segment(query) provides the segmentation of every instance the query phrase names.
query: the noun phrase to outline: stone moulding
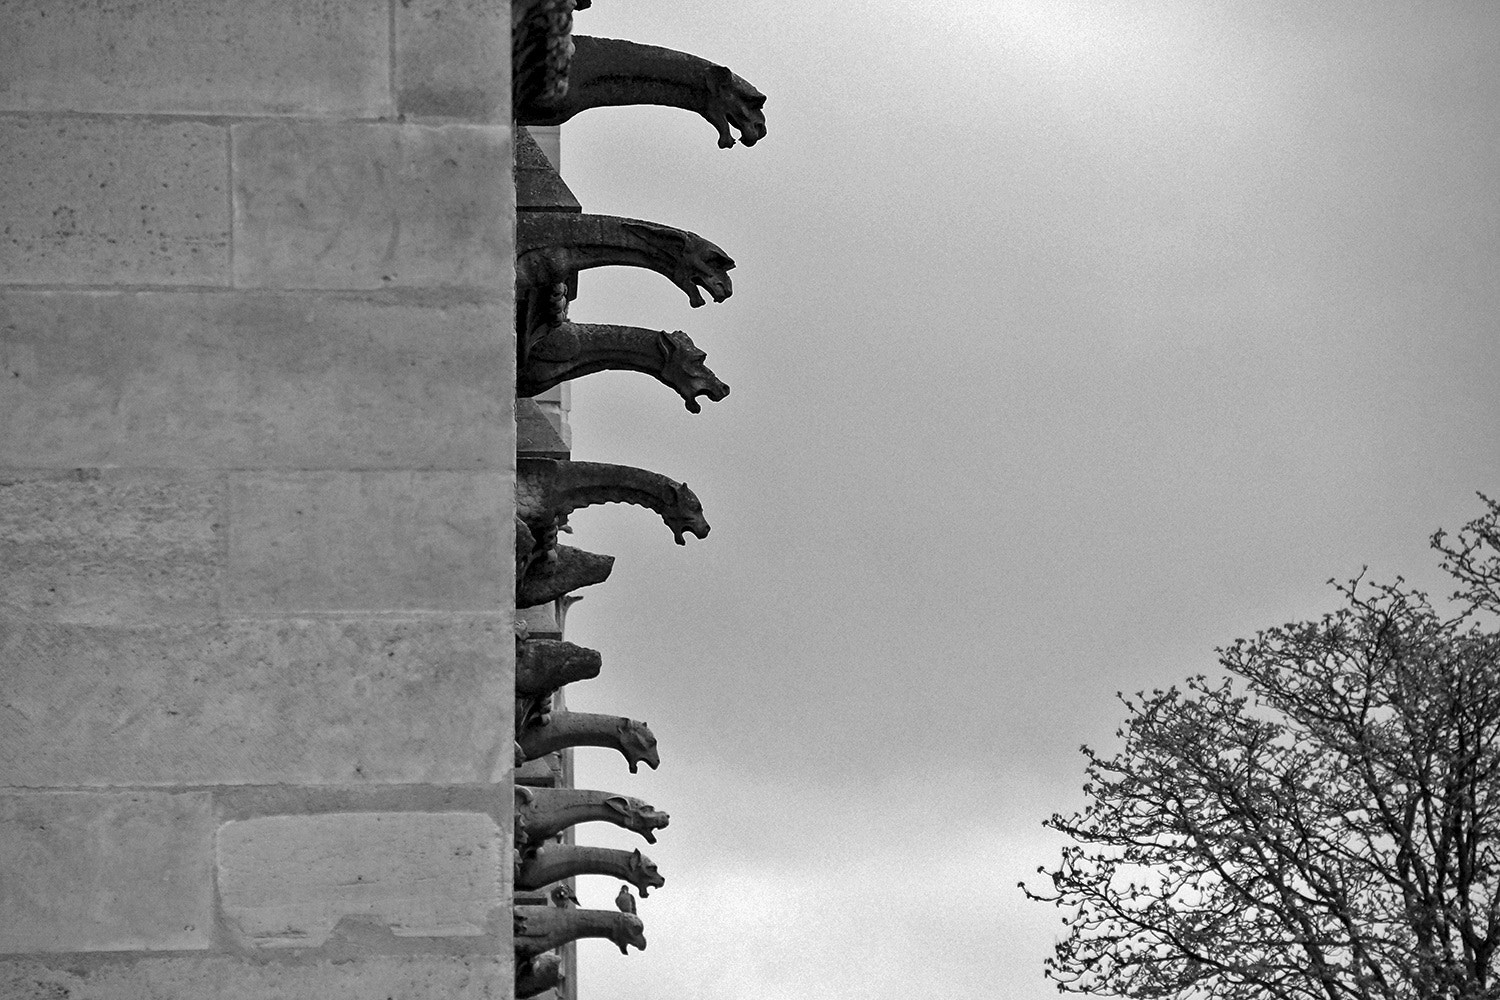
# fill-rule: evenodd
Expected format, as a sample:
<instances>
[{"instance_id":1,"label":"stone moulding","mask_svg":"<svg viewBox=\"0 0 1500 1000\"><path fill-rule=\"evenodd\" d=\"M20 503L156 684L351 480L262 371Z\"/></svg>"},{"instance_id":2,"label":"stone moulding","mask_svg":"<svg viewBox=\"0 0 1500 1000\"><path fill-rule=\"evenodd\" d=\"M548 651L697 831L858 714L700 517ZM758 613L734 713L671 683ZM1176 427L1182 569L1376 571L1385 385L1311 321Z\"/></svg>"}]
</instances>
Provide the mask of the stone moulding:
<instances>
[{"instance_id":1,"label":"stone moulding","mask_svg":"<svg viewBox=\"0 0 1500 1000\"><path fill-rule=\"evenodd\" d=\"M583 909L565 909L543 906L517 906L513 908L515 957L523 961L572 941L589 937L607 938L620 947L622 954L627 954L627 944L644 951L646 944L642 922L638 916L614 911Z\"/></svg>"},{"instance_id":2,"label":"stone moulding","mask_svg":"<svg viewBox=\"0 0 1500 1000\"><path fill-rule=\"evenodd\" d=\"M720 148L731 148L737 142L732 128L740 131L739 141L750 147L766 135L764 113L765 95L724 66L685 52L618 39L573 35L574 48L566 90L556 97L545 97L519 107L517 120L526 125L558 125L586 110L603 106L654 105L678 108L699 114L716 129Z\"/></svg>"}]
</instances>

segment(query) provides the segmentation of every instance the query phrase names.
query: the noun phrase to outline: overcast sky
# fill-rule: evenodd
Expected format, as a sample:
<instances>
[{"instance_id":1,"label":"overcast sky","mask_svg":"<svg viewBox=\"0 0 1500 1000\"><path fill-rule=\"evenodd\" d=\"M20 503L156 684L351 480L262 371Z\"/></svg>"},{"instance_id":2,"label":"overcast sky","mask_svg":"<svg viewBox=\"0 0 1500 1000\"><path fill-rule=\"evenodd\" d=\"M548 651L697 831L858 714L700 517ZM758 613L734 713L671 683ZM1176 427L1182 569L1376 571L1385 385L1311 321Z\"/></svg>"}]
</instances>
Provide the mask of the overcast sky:
<instances>
[{"instance_id":1,"label":"overcast sky","mask_svg":"<svg viewBox=\"0 0 1500 1000\"><path fill-rule=\"evenodd\" d=\"M583 996L712 1000L1051 998L1041 967L1061 929L1056 911L1025 902L1014 885L1059 854L1041 819L1080 804L1082 742L1107 750L1123 714L1115 696L1215 669L1214 646L1333 606L1328 577L1399 574L1445 594L1426 536L1480 514L1476 490L1500 494L1500 4L1353 0L775 3L595 0L574 31L681 48L725 63L767 93L768 138L752 149L718 150L710 125L683 111L641 108L589 111L563 128L563 174L588 211L654 220L700 232L736 257L734 298L696 310L660 276L621 268L586 272L573 319L687 330L734 392L694 417L670 390L639 374L594 375L574 383L574 458L640 465L688 482L703 500L714 533L679 549L656 517L637 508L593 508L575 514L573 544L619 557L612 578L573 609L567 636L604 653L604 675L569 691L570 707L644 718L661 739L662 769L634 776L608 751L579 750L578 784L640 795L673 815L651 855L668 883L640 905L650 948L623 958L604 941L581 944ZM596 876L579 880L583 905L608 908L618 885ZM581 829L583 843L636 847L631 836L594 824Z\"/></svg>"}]
</instances>

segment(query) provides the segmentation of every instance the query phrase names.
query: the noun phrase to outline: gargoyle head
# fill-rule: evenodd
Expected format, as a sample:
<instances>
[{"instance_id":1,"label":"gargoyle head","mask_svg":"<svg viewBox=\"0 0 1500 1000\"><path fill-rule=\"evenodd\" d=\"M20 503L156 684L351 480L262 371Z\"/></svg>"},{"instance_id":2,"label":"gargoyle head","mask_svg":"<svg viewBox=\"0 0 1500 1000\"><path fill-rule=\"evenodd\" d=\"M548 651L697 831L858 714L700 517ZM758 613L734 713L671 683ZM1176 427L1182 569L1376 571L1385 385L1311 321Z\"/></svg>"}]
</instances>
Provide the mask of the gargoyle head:
<instances>
[{"instance_id":1,"label":"gargoyle head","mask_svg":"<svg viewBox=\"0 0 1500 1000\"><path fill-rule=\"evenodd\" d=\"M622 753L626 759L631 773L637 773L639 763L645 762L652 770L658 769L660 763L655 736L646 724L635 720L622 718L619 724L619 741Z\"/></svg>"},{"instance_id":2,"label":"gargoyle head","mask_svg":"<svg viewBox=\"0 0 1500 1000\"><path fill-rule=\"evenodd\" d=\"M644 856L639 849L635 849L627 865L628 880L635 885L642 898L647 898L649 889L662 887L666 884L664 878L660 875L655 864Z\"/></svg>"},{"instance_id":3,"label":"gargoyle head","mask_svg":"<svg viewBox=\"0 0 1500 1000\"><path fill-rule=\"evenodd\" d=\"M624 913L619 913L610 939L620 947L622 954L628 954L627 945L632 945L641 950L645 950L647 946L643 931L644 927L643 923L637 915Z\"/></svg>"},{"instance_id":4,"label":"gargoyle head","mask_svg":"<svg viewBox=\"0 0 1500 1000\"><path fill-rule=\"evenodd\" d=\"M732 296L732 283L727 272L735 266L734 260L714 244L690 232L649 223L628 222L622 224L624 229L644 244L665 275L688 296L691 307L701 307L705 301L697 289L701 286L717 304Z\"/></svg>"},{"instance_id":5,"label":"gargoyle head","mask_svg":"<svg viewBox=\"0 0 1500 1000\"><path fill-rule=\"evenodd\" d=\"M656 810L652 806L637 798L616 795L605 799L605 805L620 815L621 825L641 835L649 843L657 843L653 830L666 827L669 822L669 814Z\"/></svg>"},{"instance_id":6,"label":"gargoyle head","mask_svg":"<svg viewBox=\"0 0 1500 1000\"><path fill-rule=\"evenodd\" d=\"M678 392L690 412L697 413L702 409L696 397L702 395L715 402L722 400L730 393L730 387L724 383L704 364L707 353L699 349L683 331L663 332L658 334L658 346L662 357L660 378Z\"/></svg>"},{"instance_id":7,"label":"gargoyle head","mask_svg":"<svg viewBox=\"0 0 1500 1000\"><path fill-rule=\"evenodd\" d=\"M700 539L706 538L711 529L703 513L701 502L685 483L672 483L670 489L672 496L671 505L662 512L663 520L672 531L677 544L685 545L685 534L690 533Z\"/></svg>"},{"instance_id":8,"label":"gargoyle head","mask_svg":"<svg viewBox=\"0 0 1500 1000\"><path fill-rule=\"evenodd\" d=\"M746 81L723 66L715 65L707 69L705 83L707 103L702 115L715 127L719 134L718 144L720 148L731 148L736 141L730 129L731 125L740 131L740 141L747 146L752 146L766 135L765 119L762 109L767 98Z\"/></svg>"}]
</instances>

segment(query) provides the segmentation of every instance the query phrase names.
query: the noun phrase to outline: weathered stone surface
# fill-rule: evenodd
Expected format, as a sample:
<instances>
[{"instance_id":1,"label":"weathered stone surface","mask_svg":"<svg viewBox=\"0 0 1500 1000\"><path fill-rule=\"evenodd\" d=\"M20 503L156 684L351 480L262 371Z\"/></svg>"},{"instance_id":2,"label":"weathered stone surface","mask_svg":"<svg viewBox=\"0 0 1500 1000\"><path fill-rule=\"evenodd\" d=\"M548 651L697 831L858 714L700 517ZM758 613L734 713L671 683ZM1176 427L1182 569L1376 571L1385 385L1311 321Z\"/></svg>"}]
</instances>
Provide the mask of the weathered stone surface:
<instances>
[{"instance_id":1,"label":"weathered stone surface","mask_svg":"<svg viewBox=\"0 0 1500 1000\"><path fill-rule=\"evenodd\" d=\"M509 473L395 472L245 473L230 476L229 577L225 611L250 613L361 610L498 611L509 599L514 582L512 477Z\"/></svg>"},{"instance_id":2,"label":"weathered stone surface","mask_svg":"<svg viewBox=\"0 0 1500 1000\"><path fill-rule=\"evenodd\" d=\"M0 785L75 785L462 783L501 781L513 758L512 633L507 616L467 618L236 621L218 624L93 627L0 623Z\"/></svg>"},{"instance_id":3,"label":"weathered stone surface","mask_svg":"<svg viewBox=\"0 0 1500 1000\"><path fill-rule=\"evenodd\" d=\"M0 960L0 996L8 1000L308 1000L433 1000L509 1000L513 972L507 947L497 957L444 955L364 956L293 964L254 962L230 956L193 956L149 957L127 961L73 963L58 968L32 959Z\"/></svg>"},{"instance_id":4,"label":"weathered stone surface","mask_svg":"<svg viewBox=\"0 0 1500 1000\"><path fill-rule=\"evenodd\" d=\"M511 130L505 126L302 122L276 121L233 125L235 282L242 287L320 288L465 287L503 295L509 290L513 263L513 197L511 185Z\"/></svg>"},{"instance_id":5,"label":"weathered stone surface","mask_svg":"<svg viewBox=\"0 0 1500 1000\"><path fill-rule=\"evenodd\" d=\"M52 0L6 0L0 20L0 107L6 110L242 114L316 114L374 117L392 112L388 88L388 9L384 0L157 0L136 3L60 2Z\"/></svg>"},{"instance_id":6,"label":"weathered stone surface","mask_svg":"<svg viewBox=\"0 0 1500 1000\"><path fill-rule=\"evenodd\" d=\"M51 292L11 290L0 298L0 466L70 468L102 464L144 467L295 468L507 468L515 451L506 400L514 359L512 312L507 302L414 302L386 296L261 292Z\"/></svg>"},{"instance_id":7,"label":"weathered stone surface","mask_svg":"<svg viewBox=\"0 0 1500 1000\"><path fill-rule=\"evenodd\" d=\"M227 285L229 264L228 164L224 128L195 122L43 117L0 118L0 273L11 283L118 283Z\"/></svg>"},{"instance_id":8,"label":"weathered stone surface","mask_svg":"<svg viewBox=\"0 0 1500 1000\"><path fill-rule=\"evenodd\" d=\"M403 115L452 117L481 122L510 122L510 45L511 12L509 6L486 0L406 0L396 6L395 78L398 110Z\"/></svg>"},{"instance_id":9,"label":"weathered stone surface","mask_svg":"<svg viewBox=\"0 0 1500 1000\"><path fill-rule=\"evenodd\" d=\"M216 837L219 896L225 923L243 945L258 947L319 947L345 917L384 923L396 937L469 937L487 934L493 913L509 901L501 877L502 840L499 827L490 816L476 813L352 813L269 817L226 823Z\"/></svg>"},{"instance_id":10,"label":"weathered stone surface","mask_svg":"<svg viewBox=\"0 0 1500 1000\"><path fill-rule=\"evenodd\" d=\"M0 607L23 618L96 623L158 619L202 619L216 616L224 577L226 481L216 473L78 469L68 472L0 473Z\"/></svg>"},{"instance_id":11,"label":"weathered stone surface","mask_svg":"<svg viewBox=\"0 0 1500 1000\"><path fill-rule=\"evenodd\" d=\"M201 949L210 947L213 920L211 851L214 828L209 794L33 792L0 794L0 914L0 953Z\"/></svg>"}]
</instances>

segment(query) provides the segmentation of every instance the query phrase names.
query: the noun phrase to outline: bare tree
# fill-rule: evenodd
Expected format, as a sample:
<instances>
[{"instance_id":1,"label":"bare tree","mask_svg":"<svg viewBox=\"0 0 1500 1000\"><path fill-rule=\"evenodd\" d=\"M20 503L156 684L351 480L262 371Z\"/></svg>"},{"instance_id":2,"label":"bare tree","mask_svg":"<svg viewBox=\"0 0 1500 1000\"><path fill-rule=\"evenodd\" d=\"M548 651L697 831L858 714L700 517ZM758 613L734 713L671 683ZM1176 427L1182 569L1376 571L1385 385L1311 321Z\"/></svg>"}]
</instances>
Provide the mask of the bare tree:
<instances>
[{"instance_id":1,"label":"bare tree","mask_svg":"<svg viewBox=\"0 0 1500 1000\"><path fill-rule=\"evenodd\" d=\"M1067 932L1045 969L1061 991L1139 997L1496 1000L1495 953L1500 934L1500 504L1483 497L1489 511L1451 538L1439 531L1432 540L1444 570L1457 581L1456 614L1446 618L1405 582L1334 584L1343 606L1319 619L1270 629L1218 651L1226 679L1192 678L1184 687L1124 698L1123 750L1108 758L1086 747L1088 803L1080 813L1053 816L1045 825L1070 837L1048 887L1022 888L1030 898L1064 907Z\"/></svg>"}]
</instances>

